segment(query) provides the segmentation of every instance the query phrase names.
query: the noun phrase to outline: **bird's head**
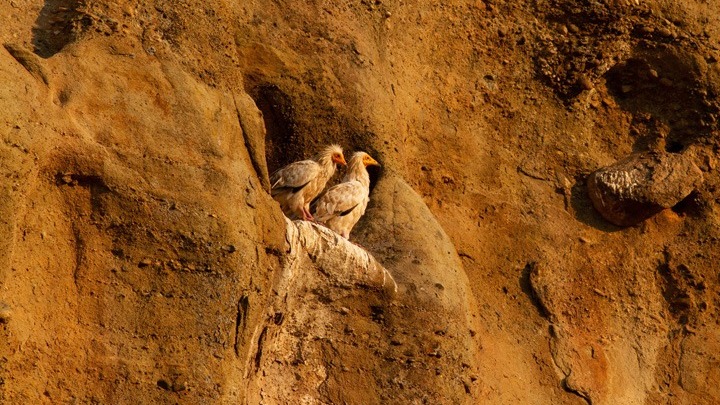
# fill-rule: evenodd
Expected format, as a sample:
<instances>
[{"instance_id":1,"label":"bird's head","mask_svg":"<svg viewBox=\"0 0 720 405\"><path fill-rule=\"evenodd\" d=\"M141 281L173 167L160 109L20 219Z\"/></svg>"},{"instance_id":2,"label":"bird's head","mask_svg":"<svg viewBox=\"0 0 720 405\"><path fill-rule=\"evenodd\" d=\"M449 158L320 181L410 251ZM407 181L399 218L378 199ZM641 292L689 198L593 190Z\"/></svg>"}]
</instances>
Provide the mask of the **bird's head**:
<instances>
[{"instance_id":1,"label":"bird's head","mask_svg":"<svg viewBox=\"0 0 720 405\"><path fill-rule=\"evenodd\" d=\"M361 152L355 152L352 156L349 163L351 170L355 170L353 168L365 167L372 166L381 166L378 162L368 154L360 151Z\"/></svg>"},{"instance_id":2,"label":"bird's head","mask_svg":"<svg viewBox=\"0 0 720 405\"><path fill-rule=\"evenodd\" d=\"M367 153L363 153L362 159L362 163L363 163L365 167L370 166L376 166L380 167L381 165L373 158L368 154Z\"/></svg>"},{"instance_id":3,"label":"bird's head","mask_svg":"<svg viewBox=\"0 0 720 405\"><path fill-rule=\"evenodd\" d=\"M325 153L330 159L333 163L338 164L345 166L347 165L343 152L342 148L338 145L331 145L325 149Z\"/></svg>"},{"instance_id":4,"label":"bird's head","mask_svg":"<svg viewBox=\"0 0 720 405\"><path fill-rule=\"evenodd\" d=\"M334 153L331 157L331 159L334 163L339 164L345 166L347 165L346 161L342 152L338 153Z\"/></svg>"}]
</instances>

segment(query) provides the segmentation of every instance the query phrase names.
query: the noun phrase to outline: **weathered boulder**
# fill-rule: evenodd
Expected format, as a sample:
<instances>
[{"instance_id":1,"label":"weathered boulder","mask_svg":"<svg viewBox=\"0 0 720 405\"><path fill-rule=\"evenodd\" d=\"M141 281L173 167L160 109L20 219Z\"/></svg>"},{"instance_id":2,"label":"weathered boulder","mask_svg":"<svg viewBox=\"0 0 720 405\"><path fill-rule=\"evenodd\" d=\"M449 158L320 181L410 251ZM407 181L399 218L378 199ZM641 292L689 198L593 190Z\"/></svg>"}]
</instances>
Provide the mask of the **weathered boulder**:
<instances>
[{"instance_id":1,"label":"weathered boulder","mask_svg":"<svg viewBox=\"0 0 720 405\"><path fill-rule=\"evenodd\" d=\"M689 154L677 154L653 152L632 155L610 166L602 168L591 174L588 183L588 191L593 204L605 219L619 226L628 226L637 224L663 210L674 206L690 194L703 180L702 173Z\"/></svg>"}]
</instances>

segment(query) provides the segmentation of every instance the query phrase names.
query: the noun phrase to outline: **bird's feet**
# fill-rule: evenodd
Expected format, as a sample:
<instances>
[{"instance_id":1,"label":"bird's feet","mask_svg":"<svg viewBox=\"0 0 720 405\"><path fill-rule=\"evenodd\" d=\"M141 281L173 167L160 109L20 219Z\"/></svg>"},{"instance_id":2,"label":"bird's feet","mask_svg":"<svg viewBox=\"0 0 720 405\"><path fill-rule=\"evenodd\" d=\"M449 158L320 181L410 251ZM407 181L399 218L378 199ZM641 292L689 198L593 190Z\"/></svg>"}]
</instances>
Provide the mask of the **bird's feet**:
<instances>
[{"instance_id":1,"label":"bird's feet","mask_svg":"<svg viewBox=\"0 0 720 405\"><path fill-rule=\"evenodd\" d=\"M317 223L317 222L310 212L305 209L303 209L302 212L303 216L303 220Z\"/></svg>"}]
</instances>

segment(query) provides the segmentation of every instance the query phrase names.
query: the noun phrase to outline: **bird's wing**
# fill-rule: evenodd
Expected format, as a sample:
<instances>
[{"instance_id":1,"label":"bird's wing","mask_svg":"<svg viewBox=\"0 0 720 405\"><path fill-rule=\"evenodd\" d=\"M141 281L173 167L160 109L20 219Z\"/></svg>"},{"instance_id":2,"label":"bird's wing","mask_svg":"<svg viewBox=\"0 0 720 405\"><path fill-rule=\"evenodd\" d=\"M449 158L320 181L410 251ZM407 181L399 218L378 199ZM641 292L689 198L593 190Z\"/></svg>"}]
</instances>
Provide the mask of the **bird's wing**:
<instances>
[{"instance_id":1,"label":"bird's wing","mask_svg":"<svg viewBox=\"0 0 720 405\"><path fill-rule=\"evenodd\" d=\"M272 190L292 188L295 193L297 191L306 185L316 177L320 171L320 167L318 163L311 160L305 160L303 161L295 162L280 169L273 174L271 178Z\"/></svg>"},{"instance_id":2,"label":"bird's wing","mask_svg":"<svg viewBox=\"0 0 720 405\"><path fill-rule=\"evenodd\" d=\"M334 216L344 216L348 214L359 204L360 204L367 195L367 191L361 183L356 181L350 181L333 186L321 197L317 204L316 212L320 220Z\"/></svg>"}]
</instances>

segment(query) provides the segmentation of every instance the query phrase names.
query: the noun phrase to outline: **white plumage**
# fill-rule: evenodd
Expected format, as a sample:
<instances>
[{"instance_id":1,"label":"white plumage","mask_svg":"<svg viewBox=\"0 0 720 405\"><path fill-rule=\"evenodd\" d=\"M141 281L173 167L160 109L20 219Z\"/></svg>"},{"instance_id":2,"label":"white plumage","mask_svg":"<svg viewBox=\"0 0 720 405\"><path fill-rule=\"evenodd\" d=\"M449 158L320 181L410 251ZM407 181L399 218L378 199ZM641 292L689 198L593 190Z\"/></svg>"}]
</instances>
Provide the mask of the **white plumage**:
<instances>
[{"instance_id":1,"label":"white plumage","mask_svg":"<svg viewBox=\"0 0 720 405\"><path fill-rule=\"evenodd\" d=\"M330 145L317 154L313 159L294 162L276 171L271 177L271 194L274 199L279 202L284 213L291 219L313 220L309 206L325 187L327 182L334 174L336 170L336 164L346 164L342 149L337 145Z\"/></svg>"},{"instance_id":2,"label":"white plumage","mask_svg":"<svg viewBox=\"0 0 720 405\"><path fill-rule=\"evenodd\" d=\"M369 199L369 191L370 179L366 168L370 165L380 166L378 162L365 152L356 152L350 159L347 172L343 179L343 182L332 187L315 203L315 218L331 229L348 239L351 230L365 212Z\"/></svg>"}]
</instances>

